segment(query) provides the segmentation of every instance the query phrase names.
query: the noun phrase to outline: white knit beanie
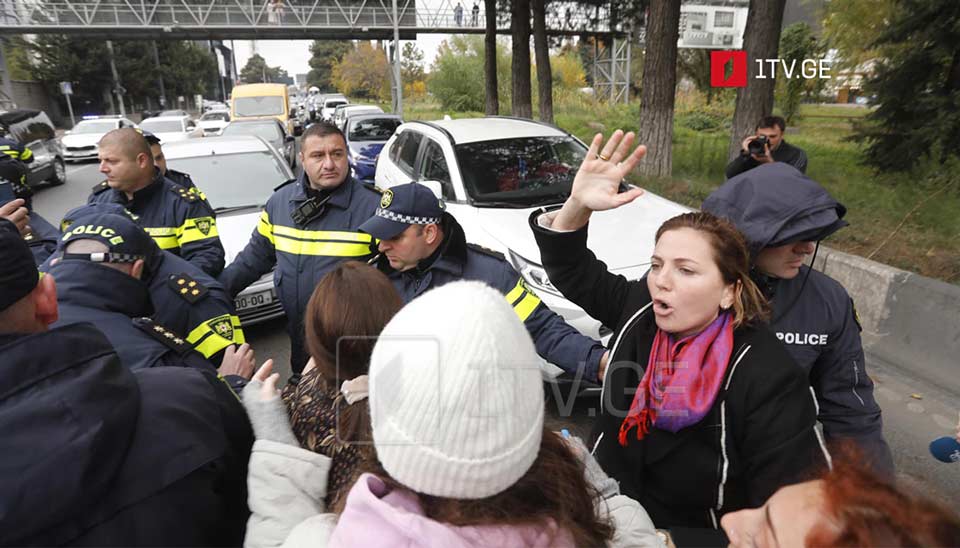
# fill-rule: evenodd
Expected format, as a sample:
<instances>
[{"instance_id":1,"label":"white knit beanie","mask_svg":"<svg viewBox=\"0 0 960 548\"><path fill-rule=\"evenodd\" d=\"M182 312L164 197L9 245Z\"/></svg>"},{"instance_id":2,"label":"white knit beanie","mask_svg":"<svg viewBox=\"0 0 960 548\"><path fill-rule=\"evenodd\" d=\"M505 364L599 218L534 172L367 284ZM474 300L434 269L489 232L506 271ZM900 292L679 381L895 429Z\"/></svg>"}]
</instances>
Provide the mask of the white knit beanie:
<instances>
[{"instance_id":1,"label":"white knit beanie","mask_svg":"<svg viewBox=\"0 0 960 548\"><path fill-rule=\"evenodd\" d=\"M539 453L544 413L543 389L538 357L528 332L502 294L481 282L454 282L425 293L402 308L384 328L373 350L369 372L369 396L374 444L380 461L392 478L416 492L447 498L476 499L492 496L510 487L527 472Z\"/></svg>"}]
</instances>

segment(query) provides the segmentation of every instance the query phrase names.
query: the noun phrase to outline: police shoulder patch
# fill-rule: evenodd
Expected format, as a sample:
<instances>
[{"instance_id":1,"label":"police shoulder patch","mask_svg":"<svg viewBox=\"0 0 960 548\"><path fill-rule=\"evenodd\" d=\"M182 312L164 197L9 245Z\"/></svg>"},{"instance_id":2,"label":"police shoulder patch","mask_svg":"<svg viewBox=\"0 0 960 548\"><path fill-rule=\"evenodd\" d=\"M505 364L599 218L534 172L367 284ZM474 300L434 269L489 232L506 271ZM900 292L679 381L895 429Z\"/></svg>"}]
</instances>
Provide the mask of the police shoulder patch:
<instances>
[{"instance_id":1,"label":"police shoulder patch","mask_svg":"<svg viewBox=\"0 0 960 548\"><path fill-rule=\"evenodd\" d=\"M198 301L208 294L209 290L198 281L184 273L179 274L170 275L167 281L167 285L180 297L192 304Z\"/></svg>"},{"instance_id":2,"label":"police shoulder patch","mask_svg":"<svg viewBox=\"0 0 960 548\"><path fill-rule=\"evenodd\" d=\"M467 247L477 252L490 256L494 257L501 260L506 260L505 255L501 253L479 245L471 243L467 243Z\"/></svg>"},{"instance_id":3,"label":"police shoulder patch","mask_svg":"<svg viewBox=\"0 0 960 548\"><path fill-rule=\"evenodd\" d=\"M233 341L234 336L234 330L231 315L223 315L207 321L207 326L215 333L225 339Z\"/></svg>"},{"instance_id":4,"label":"police shoulder patch","mask_svg":"<svg viewBox=\"0 0 960 548\"><path fill-rule=\"evenodd\" d=\"M187 341L148 317L132 318L133 325L170 349L180 355L184 355L193 350L193 347Z\"/></svg>"},{"instance_id":5,"label":"police shoulder patch","mask_svg":"<svg viewBox=\"0 0 960 548\"><path fill-rule=\"evenodd\" d=\"M97 184L92 187L92 191L94 194L98 194L110 188L108 183L106 180Z\"/></svg>"},{"instance_id":6,"label":"police shoulder patch","mask_svg":"<svg viewBox=\"0 0 960 548\"><path fill-rule=\"evenodd\" d=\"M201 199L196 193L178 185L172 185L170 188L171 192L177 195L181 198L189 202L195 202Z\"/></svg>"}]
</instances>

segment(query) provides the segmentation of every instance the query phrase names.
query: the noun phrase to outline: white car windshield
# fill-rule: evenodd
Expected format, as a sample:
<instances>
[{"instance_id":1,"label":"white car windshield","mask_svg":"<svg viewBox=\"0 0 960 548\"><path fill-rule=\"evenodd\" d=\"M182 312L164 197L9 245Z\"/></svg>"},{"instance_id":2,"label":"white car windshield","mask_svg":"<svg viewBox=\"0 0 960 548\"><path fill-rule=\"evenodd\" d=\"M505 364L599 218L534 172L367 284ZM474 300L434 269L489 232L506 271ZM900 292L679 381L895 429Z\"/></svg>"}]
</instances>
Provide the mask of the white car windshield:
<instances>
[{"instance_id":1,"label":"white car windshield","mask_svg":"<svg viewBox=\"0 0 960 548\"><path fill-rule=\"evenodd\" d=\"M92 134L109 132L117 127L117 121L85 121L77 124L72 131L73 134Z\"/></svg>"},{"instance_id":2,"label":"white car windshield","mask_svg":"<svg viewBox=\"0 0 960 548\"><path fill-rule=\"evenodd\" d=\"M284 112L283 97L279 96L262 96L260 97L240 97L234 99L234 108L236 117L255 116L267 116L282 115Z\"/></svg>"},{"instance_id":3,"label":"white car windshield","mask_svg":"<svg viewBox=\"0 0 960 548\"><path fill-rule=\"evenodd\" d=\"M233 123L226 126L221 134L226 136L233 135L249 135L258 136L269 142L277 141L281 138L277 124L272 123Z\"/></svg>"},{"instance_id":4,"label":"white car windshield","mask_svg":"<svg viewBox=\"0 0 960 548\"><path fill-rule=\"evenodd\" d=\"M586 155L586 148L571 136L509 139L460 144L455 149L465 189L478 206L485 202L501 204L506 203L520 207L562 202L569 193L577 170Z\"/></svg>"},{"instance_id":5,"label":"white car windshield","mask_svg":"<svg viewBox=\"0 0 960 548\"><path fill-rule=\"evenodd\" d=\"M148 119L141 122L140 127L144 130L152 133L173 132L183 132L184 130L180 121L172 121L152 120Z\"/></svg>"},{"instance_id":6,"label":"white car windshield","mask_svg":"<svg viewBox=\"0 0 960 548\"><path fill-rule=\"evenodd\" d=\"M248 206L262 206L273 192L274 188L287 180L289 172L272 152L263 151L168 159L169 168L188 173L206 195L211 205L217 210Z\"/></svg>"},{"instance_id":7,"label":"white car windshield","mask_svg":"<svg viewBox=\"0 0 960 548\"><path fill-rule=\"evenodd\" d=\"M225 111L218 111L214 112L209 112L205 114L201 117L201 121L229 121L229 113Z\"/></svg>"}]
</instances>

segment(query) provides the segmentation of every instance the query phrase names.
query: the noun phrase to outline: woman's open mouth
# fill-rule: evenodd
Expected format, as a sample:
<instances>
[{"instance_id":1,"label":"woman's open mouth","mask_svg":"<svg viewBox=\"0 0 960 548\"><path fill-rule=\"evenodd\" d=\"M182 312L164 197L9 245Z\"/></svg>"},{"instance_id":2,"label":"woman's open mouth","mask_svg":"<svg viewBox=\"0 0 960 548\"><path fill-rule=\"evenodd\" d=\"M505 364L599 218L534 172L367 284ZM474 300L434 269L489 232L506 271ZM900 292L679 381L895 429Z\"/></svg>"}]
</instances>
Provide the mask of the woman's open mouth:
<instances>
[{"instance_id":1,"label":"woman's open mouth","mask_svg":"<svg viewBox=\"0 0 960 548\"><path fill-rule=\"evenodd\" d=\"M653 299L653 310L656 315L666 315L672 313L673 309L669 304L662 300L658 299Z\"/></svg>"}]
</instances>

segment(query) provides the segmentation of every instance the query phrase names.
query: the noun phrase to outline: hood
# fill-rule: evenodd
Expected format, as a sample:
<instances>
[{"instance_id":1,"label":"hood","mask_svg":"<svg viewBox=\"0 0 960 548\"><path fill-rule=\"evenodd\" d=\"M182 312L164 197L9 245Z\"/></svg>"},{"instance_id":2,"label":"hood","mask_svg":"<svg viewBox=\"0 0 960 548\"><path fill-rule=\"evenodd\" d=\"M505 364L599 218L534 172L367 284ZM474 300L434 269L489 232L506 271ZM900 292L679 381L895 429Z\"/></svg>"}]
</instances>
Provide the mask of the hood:
<instances>
[{"instance_id":1,"label":"hood","mask_svg":"<svg viewBox=\"0 0 960 548\"><path fill-rule=\"evenodd\" d=\"M382 480L370 474L363 474L351 489L344 509L328 545L332 547L376 546L415 546L427 548L476 548L490 546L500 546L538 548L557 547L573 547L573 541L569 534L552 523L548 526L491 525L487 526L454 526L427 518L415 494L402 490L390 490Z\"/></svg>"},{"instance_id":2,"label":"hood","mask_svg":"<svg viewBox=\"0 0 960 548\"><path fill-rule=\"evenodd\" d=\"M196 124L200 127L205 129L208 128L222 128L226 126L229 122L221 120L209 120L205 121L200 121Z\"/></svg>"},{"instance_id":3,"label":"hood","mask_svg":"<svg viewBox=\"0 0 960 548\"><path fill-rule=\"evenodd\" d=\"M606 263L611 272L618 272L631 279L637 279L645 272L654 248L654 238L656 231L665 220L690 210L685 207L648 192L635 201L617 209L593 214L590 222L588 245L598 258ZM468 241L500 250L508 249L527 260L541 265L540 253L528 223L529 215L538 208L515 209L475 208L476 222L467 223L462 221ZM464 212L457 211L453 214L460 220ZM489 242L490 237L500 245Z\"/></svg>"},{"instance_id":4,"label":"hood","mask_svg":"<svg viewBox=\"0 0 960 548\"><path fill-rule=\"evenodd\" d=\"M167 144L171 142L186 140L190 135L189 133L181 132L162 132L160 133L154 133L155 136L160 139L162 144Z\"/></svg>"},{"instance_id":5,"label":"hood","mask_svg":"<svg viewBox=\"0 0 960 548\"><path fill-rule=\"evenodd\" d=\"M65 135L61 137L61 142L63 146L76 147L80 147L96 145L103 136L102 134L90 133L92 134L87 134Z\"/></svg>"},{"instance_id":6,"label":"hood","mask_svg":"<svg viewBox=\"0 0 960 548\"><path fill-rule=\"evenodd\" d=\"M70 540L56 535L73 533L80 512L97 506L109 491L130 445L136 427L140 403L140 392L135 378L121 363L103 334L88 324L76 324L33 335L0 336L0 352L4 357L4 373L0 379L0 452L4 456L0 471L3 493L0 497L0 545L61 544Z\"/></svg>"},{"instance_id":7,"label":"hood","mask_svg":"<svg viewBox=\"0 0 960 548\"><path fill-rule=\"evenodd\" d=\"M383 141L373 141L351 142L348 145L354 157L362 156L370 160L375 159L379 154L387 140Z\"/></svg>"},{"instance_id":8,"label":"hood","mask_svg":"<svg viewBox=\"0 0 960 548\"><path fill-rule=\"evenodd\" d=\"M847 209L832 197L824 188L801 172L788 164L777 162L756 167L728 180L707 197L702 206L703 210L728 219L744 234L753 252L763 249L800 241L819 241L848 224L842 219Z\"/></svg>"},{"instance_id":9,"label":"hood","mask_svg":"<svg viewBox=\"0 0 960 548\"><path fill-rule=\"evenodd\" d=\"M225 252L225 264L229 265L249 242L259 220L261 209L252 209L238 211L234 213L222 214L217 215L217 225L221 243Z\"/></svg>"}]
</instances>

